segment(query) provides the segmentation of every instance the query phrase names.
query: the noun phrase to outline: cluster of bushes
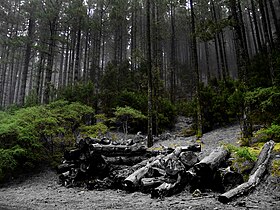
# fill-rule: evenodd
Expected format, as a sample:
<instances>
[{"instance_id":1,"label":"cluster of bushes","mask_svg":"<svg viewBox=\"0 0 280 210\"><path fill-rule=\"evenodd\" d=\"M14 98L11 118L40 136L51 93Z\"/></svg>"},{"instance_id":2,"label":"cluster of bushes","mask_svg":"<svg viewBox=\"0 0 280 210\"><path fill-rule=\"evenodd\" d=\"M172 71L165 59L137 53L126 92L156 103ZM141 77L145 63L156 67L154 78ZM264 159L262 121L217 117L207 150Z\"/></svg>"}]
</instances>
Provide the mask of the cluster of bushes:
<instances>
[{"instance_id":1,"label":"cluster of bushes","mask_svg":"<svg viewBox=\"0 0 280 210\"><path fill-rule=\"evenodd\" d=\"M91 107L83 105L77 102L70 103L70 102L60 100L45 106L36 106L18 109L19 110L11 110L8 112L0 112L0 181L5 179L18 173L32 169L39 164L52 164L52 163L57 155L61 158L61 153L65 149L74 145L75 141L74 136L80 126L91 122L94 110Z\"/></svg>"},{"instance_id":2,"label":"cluster of bushes","mask_svg":"<svg viewBox=\"0 0 280 210\"><path fill-rule=\"evenodd\" d=\"M240 95L239 86L238 82L229 79L225 81L219 81L213 78L208 85L201 84L200 100L202 113L202 118L203 132L206 132L218 127L226 125L237 121L240 110L240 104L242 104L242 98ZM178 113L187 116L193 117L193 119L196 119L196 110L197 104L196 100L187 101L178 103L177 106Z\"/></svg>"}]
</instances>

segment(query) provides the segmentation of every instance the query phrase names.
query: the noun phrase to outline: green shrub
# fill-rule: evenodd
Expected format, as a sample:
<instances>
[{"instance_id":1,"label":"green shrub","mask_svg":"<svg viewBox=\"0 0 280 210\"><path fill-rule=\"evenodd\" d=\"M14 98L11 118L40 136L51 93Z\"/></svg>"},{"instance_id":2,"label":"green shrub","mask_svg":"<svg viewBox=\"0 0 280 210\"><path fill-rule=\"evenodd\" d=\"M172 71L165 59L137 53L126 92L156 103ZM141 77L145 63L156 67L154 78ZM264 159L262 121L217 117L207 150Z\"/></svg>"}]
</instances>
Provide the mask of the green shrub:
<instances>
[{"instance_id":1,"label":"green shrub","mask_svg":"<svg viewBox=\"0 0 280 210\"><path fill-rule=\"evenodd\" d=\"M125 134L128 134L128 123L130 122L132 123L136 121L137 120L144 120L147 118L146 116L142 114L142 112L132 108L128 106L124 106L126 107L117 107L114 113L115 117L116 117L116 121L119 120L122 122L123 126L123 130Z\"/></svg>"},{"instance_id":2,"label":"green shrub","mask_svg":"<svg viewBox=\"0 0 280 210\"><path fill-rule=\"evenodd\" d=\"M80 130L83 135L88 136L93 138L100 137L104 135L108 132L109 129L108 128L104 123L100 122L97 123L93 125L87 125L89 126L85 125L81 126Z\"/></svg>"},{"instance_id":3,"label":"green shrub","mask_svg":"<svg viewBox=\"0 0 280 210\"><path fill-rule=\"evenodd\" d=\"M274 140L276 142L280 142L280 125L276 124L272 124L270 127L263 129L259 129L261 130L257 131L256 136L259 140L259 141L263 141L265 142L270 140Z\"/></svg>"},{"instance_id":4,"label":"green shrub","mask_svg":"<svg viewBox=\"0 0 280 210\"><path fill-rule=\"evenodd\" d=\"M280 109L279 111L280 103L280 89L277 87L269 87L267 88L258 88L252 91L246 93L245 98L245 103L249 105L251 109L251 118L255 124L256 123L266 124L268 125L274 122L276 123L280 123Z\"/></svg>"},{"instance_id":5,"label":"green shrub","mask_svg":"<svg viewBox=\"0 0 280 210\"><path fill-rule=\"evenodd\" d=\"M237 155L238 157L243 158L246 160L252 161L256 161L257 159L257 155L251 151L250 150L248 147L237 147L233 145L229 144L227 144L226 147L230 152L231 153L233 153Z\"/></svg>"},{"instance_id":6,"label":"green shrub","mask_svg":"<svg viewBox=\"0 0 280 210\"><path fill-rule=\"evenodd\" d=\"M22 162L22 157L23 159L26 155L26 150L17 145L9 149L0 149L0 182L5 179L9 177L11 175L13 175L13 171L18 167L19 167L20 162Z\"/></svg>"},{"instance_id":7,"label":"green shrub","mask_svg":"<svg viewBox=\"0 0 280 210\"><path fill-rule=\"evenodd\" d=\"M76 84L72 86L68 86L58 90L58 98L66 101L73 102L79 102L86 105L91 106L97 101L96 97L94 85L92 82L88 82L84 83L80 82L82 83L76 83Z\"/></svg>"},{"instance_id":8,"label":"green shrub","mask_svg":"<svg viewBox=\"0 0 280 210\"><path fill-rule=\"evenodd\" d=\"M62 152L65 146L69 145L70 146L75 143L74 139L73 132L77 131L79 126L83 124L83 116L93 114L93 108L81 104L77 102L73 103L60 100L45 106L36 106L19 109L11 113L0 112L1 119L0 120L0 141L1 155L3 156L8 168L3 167L3 161L2 164L2 177L5 177L5 170L12 174L19 162L17 158L19 152L23 151L21 160L25 160L21 165L29 164L30 165L37 165L40 163L48 163L52 162L52 157L56 155L56 152Z\"/></svg>"}]
</instances>

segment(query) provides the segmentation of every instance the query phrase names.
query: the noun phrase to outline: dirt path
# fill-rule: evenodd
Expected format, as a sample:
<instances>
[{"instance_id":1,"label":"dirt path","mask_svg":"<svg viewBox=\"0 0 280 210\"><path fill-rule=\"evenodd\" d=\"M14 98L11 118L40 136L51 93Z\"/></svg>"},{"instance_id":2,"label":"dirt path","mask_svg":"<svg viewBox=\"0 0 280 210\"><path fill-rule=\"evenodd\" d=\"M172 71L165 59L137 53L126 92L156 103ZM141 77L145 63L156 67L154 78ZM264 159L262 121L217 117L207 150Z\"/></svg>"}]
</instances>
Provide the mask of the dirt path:
<instances>
[{"instance_id":1,"label":"dirt path","mask_svg":"<svg viewBox=\"0 0 280 210\"><path fill-rule=\"evenodd\" d=\"M90 191L80 188L68 188L62 187L57 184L57 176L55 172L49 170L29 177L23 181L17 180L12 184L0 188L0 209L12 210L17 209L47 209L51 210L72 209L135 209L139 210L156 209L252 209L280 209L280 180L272 177L268 177L265 182L258 187L249 196L240 198L230 204L224 205L217 201L218 194L211 192L202 197L194 198L188 191L184 191L177 195L160 200L156 199L151 199L149 195L137 192L133 193L129 193L119 190ZM203 145L203 151L199 156L205 156L213 148L217 146L222 142L236 143L240 131L238 126L233 126L228 128L220 129L211 132L204 135L202 139ZM165 145L185 145L194 140L192 136L189 138L177 138L171 141L159 142L154 146Z\"/></svg>"}]
</instances>

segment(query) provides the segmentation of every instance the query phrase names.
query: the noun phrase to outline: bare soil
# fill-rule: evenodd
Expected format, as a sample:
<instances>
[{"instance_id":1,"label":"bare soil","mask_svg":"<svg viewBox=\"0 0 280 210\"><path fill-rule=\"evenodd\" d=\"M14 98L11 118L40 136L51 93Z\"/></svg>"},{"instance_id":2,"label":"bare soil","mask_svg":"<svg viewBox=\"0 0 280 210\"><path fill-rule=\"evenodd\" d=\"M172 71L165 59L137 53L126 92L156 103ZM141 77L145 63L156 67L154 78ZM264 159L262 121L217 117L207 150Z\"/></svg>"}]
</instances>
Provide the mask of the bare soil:
<instances>
[{"instance_id":1,"label":"bare soil","mask_svg":"<svg viewBox=\"0 0 280 210\"><path fill-rule=\"evenodd\" d=\"M0 209L10 210L21 209L19 210L32 209L51 209L49 210L62 209L135 209L139 210L156 209L280 209L280 178L274 177L267 175L262 183L252 192L239 198L228 204L223 204L216 200L219 194L210 191L202 194L200 197L193 197L190 192L186 190L177 195L160 199L151 199L149 195L138 192L133 193L129 193L119 190L94 190L90 191L83 188L68 188L57 185L58 178L56 173L50 169L43 172L23 178L17 179L13 182L5 185L0 188ZM202 152L198 155L202 157L210 153L212 149L218 146L223 142L236 144L240 133L238 125L220 129L205 134L202 139ZM194 137L185 138L181 137L176 137L172 140L163 141L155 143L155 148L161 145L168 146L176 146L189 144L190 142L195 141Z\"/></svg>"}]
</instances>

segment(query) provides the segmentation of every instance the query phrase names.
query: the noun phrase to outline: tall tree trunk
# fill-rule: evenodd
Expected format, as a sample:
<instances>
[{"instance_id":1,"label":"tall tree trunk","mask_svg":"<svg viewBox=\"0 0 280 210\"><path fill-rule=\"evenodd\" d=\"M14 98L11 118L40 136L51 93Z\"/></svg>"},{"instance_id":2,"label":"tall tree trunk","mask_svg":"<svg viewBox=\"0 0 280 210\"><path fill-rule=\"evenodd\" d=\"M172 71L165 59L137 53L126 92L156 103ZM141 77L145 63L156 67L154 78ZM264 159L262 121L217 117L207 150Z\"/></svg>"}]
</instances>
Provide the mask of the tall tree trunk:
<instances>
[{"instance_id":1,"label":"tall tree trunk","mask_svg":"<svg viewBox=\"0 0 280 210\"><path fill-rule=\"evenodd\" d=\"M35 29L35 20L34 20L32 12L30 15L28 29L28 37L26 47L24 63L24 67L22 73L22 78L19 99L19 103L22 107L24 104L25 95L26 87L27 77L29 66L31 53L33 41L33 37Z\"/></svg>"},{"instance_id":2,"label":"tall tree trunk","mask_svg":"<svg viewBox=\"0 0 280 210\"><path fill-rule=\"evenodd\" d=\"M74 76L74 83L77 83L79 79L80 63L80 53L81 37L81 17L79 20L79 27L77 32L77 36L76 51L75 63Z\"/></svg>"},{"instance_id":3,"label":"tall tree trunk","mask_svg":"<svg viewBox=\"0 0 280 210\"><path fill-rule=\"evenodd\" d=\"M257 18L255 5L254 0L251 0L252 13L253 19L255 30L257 44L258 46L258 50L262 50L262 46L261 41L260 31Z\"/></svg>"},{"instance_id":4,"label":"tall tree trunk","mask_svg":"<svg viewBox=\"0 0 280 210\"><path fill-rule=\"evenodd\" d=\"M191 43L192 51L193 65L195 77L196 89L197 113L197 136L198 138L202 136L202 114L200 98L200 75L198 65L197 45L197 43L195 35L195 15L193 5L193 0L190 0L191 16L191 22L192 40L192 45Z\"/></svg>"},{"instance_id":5,"label":"tall tree trunk","mask_svg":"<svg viewBox=\"0 0 280 210\"><path fill-rule=\"evenodd\" d=\"M270 7L273 20L276 31L277 38L280 39L280 28L279 23L277 19L277 16L275 11L273 2L272 0L268 0Z\"/></svg>"},{"instance_id":6,"label":"tall tree trunk","mask_svg":"<svg viewBox=\"0 0 280 210\"><path fill-rule=\"evenodd\" d=\"M208 43L206 40L204 43L205 52L206 62L207 76L207 81L209 82L211 79L210 67L209 56L209 48Z\"/></svg>"},{"instance_id":7,"label":"tall tree trunk","mask_svg":"<svg viewBox=\"0 0 280 210\"><path fill-rule=\"evenodd\" d=\"M150 19L150 15L151 7L150 0L147 0L146 17L147 15L147 50L148 78L148 137L147 146L149 147L153 146L153 92L153 88L152 83L153 85L152 64L152 60L151 37L151 33L150 26L151 28Z\"/></svg>"},{"instance_id":8,"label":"tall tree trunk","mask_svg":"<svg viewBox=\"0 0 280 210\"><path fill-rule=\"evenodd\" d=\"M170 68L170 99L173 104L175 101L175 70L176 60L175 62L176 57L176 53L175 36L175 6L173 2L171 0L171 10L170 8L171 16L171 45Z\"/></svg>"},{"instance_id":9,"label":"tall tree trunk","mask_svg":"<svg viewBox=\"0 0 280 210\"><path fill-rule=\"evenodd\" d=\"M236 39L237 65L238 63L238 75L239 79L242 83L244 86L246 91L247 83L247 75L248 71L247 69L248 55L246 52L245 46L243 42L244 42L242 31L242 29L240 19L240 13L237 12L238 8L238 6L236 0L230 0L230 6L232 14L232 17L234 21L234 27ZM244 138L250 139L252 135L252 131L251 124L249 116L250 109L249 109L248 105L244 104L243 111L243 116L241 120L241 126L243 139Z\"/></svg>"},{"instance_id":10,"label":"tall tree trunk","mask_svg":"<svg viewBox=\"0 0 280 210\"><path fill-rule=\"evenodd\" d=\"M270 19L270 14L268 10L267 0L264 0L263 3L264 7L265 15L266 18L268 31L271 44L271 45L272 50L274 47L274 43L272 29Z\"/></svg>"},{"instance_id":11,"label":"tall tree trunk","mask_svg":"<svg viewBox=\"0 0 280 210\"><path fill-rule=\"evenodd\" d=\"M56 37L56 30L57 18L54 18L53 20L49 22L50 34L50 42L48 48L48 52L46 69L45 84L44 83L45 89L44 95L43 99L43 103L45 104L48 104L50 100L51 92L51 84L52 72L53 68L55 51Z\"/></svg>"},{"instance_id":12,"label":"tall tree trunk","mask_svg":"<svg viewBox=\"0 0 280 210\"><path fill-rule=\"evenodd\" d=\"M259 7L262 18L261 17L262 23L262 25L264 34L265 42L266 50L270 51L270 50L272 46L272 45L269 34L268 29L268 25L264 7L263 0L258 0L259 4ZM268 50L267 48L268 46Z\"/></svg>"}]
</instances>

